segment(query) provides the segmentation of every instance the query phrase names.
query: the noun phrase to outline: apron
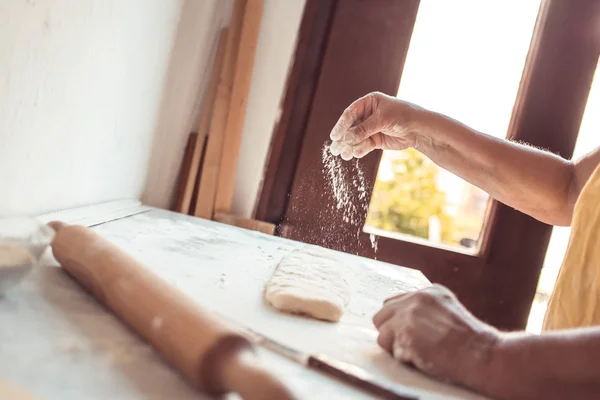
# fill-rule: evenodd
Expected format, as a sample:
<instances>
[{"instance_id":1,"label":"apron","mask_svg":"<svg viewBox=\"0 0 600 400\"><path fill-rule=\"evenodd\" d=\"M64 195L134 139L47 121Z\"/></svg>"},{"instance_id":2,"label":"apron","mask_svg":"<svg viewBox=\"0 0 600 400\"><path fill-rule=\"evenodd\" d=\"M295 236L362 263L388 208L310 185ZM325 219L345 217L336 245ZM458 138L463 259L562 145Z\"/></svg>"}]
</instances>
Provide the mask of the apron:
<instances>
[{"instance_id":1,"label":"apron","mask_svg":"<svg viewBox=\"0 0 600 400\"><path fill-rule=\"evenodd\" d=\"M569 243L554 290L549 302L543 326L543 330L565 329L595 325L600 325L600 165L591 176L580 194L575 206Z\"/></svg>"}]
</instances>

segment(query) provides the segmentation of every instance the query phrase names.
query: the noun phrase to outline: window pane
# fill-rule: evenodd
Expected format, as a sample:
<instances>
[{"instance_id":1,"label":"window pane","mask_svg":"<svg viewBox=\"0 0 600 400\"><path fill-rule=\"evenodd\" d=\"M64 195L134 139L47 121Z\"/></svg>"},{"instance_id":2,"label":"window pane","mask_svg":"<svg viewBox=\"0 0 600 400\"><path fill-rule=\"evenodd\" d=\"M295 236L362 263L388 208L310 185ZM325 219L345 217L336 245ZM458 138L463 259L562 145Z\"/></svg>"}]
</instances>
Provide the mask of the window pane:
<instances>
[{"instance_id":1,"label":"window pane","mask_svg":"<svg viewBox=\"0 0 600 400\"><path fill-rule=\"evenodd\" d=\"M421 0L420 6L399 90L398 97L455 118L480 131L500 137L506 137L541 0L506 0L493 2L477 0ZM409 235L424 238L433 243L461 247L470 251L477 251L479 239L484 225L488 195L452 174L436 166L416 151L409 150L404 152L384 152L373 194L365 230L386 236Z\"/></svg>"}]
</instances>

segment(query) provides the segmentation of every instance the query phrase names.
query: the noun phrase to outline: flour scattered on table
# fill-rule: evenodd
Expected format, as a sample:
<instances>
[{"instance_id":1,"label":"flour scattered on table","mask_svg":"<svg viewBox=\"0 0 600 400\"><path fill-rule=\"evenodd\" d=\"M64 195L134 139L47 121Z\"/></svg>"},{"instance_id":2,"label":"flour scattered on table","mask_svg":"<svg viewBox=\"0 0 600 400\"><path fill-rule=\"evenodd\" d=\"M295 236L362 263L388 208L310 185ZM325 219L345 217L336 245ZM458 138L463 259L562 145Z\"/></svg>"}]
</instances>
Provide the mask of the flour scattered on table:
<instances>
[{"instance_id":1,"label":"flour scattered on table","mask_svg":"<svg viewBox=\"0 0 600 400\"><path fill-rule=\"evenodd\" d=\"M86 342L76 338L68 338L60 340L56 343L55 348L58 352L67 356L72 360L77 362L82 361L95 353L101 355L109 364L116 365L129 364L144 359L144 357L151 357L153 353L152 348L148 345L143 343L126 341L122 342L114 342L112 338L96 338L90 342Z\"/></svg>"},{"instance_id":2,"label":"flour scattered on table","mask_svg":"<svg viewBox=\"0 0 600 400\"><path fill-rule=\"evenodd\" d=\"M275 272L266 286L265 297L268 302L280 311L306 315L318 319L336 322L340 320L351 298L350 272L342 261L336 258L334 253L316 246L306 246L295 250L283 257Z\"/></svg>"}]
</instances>

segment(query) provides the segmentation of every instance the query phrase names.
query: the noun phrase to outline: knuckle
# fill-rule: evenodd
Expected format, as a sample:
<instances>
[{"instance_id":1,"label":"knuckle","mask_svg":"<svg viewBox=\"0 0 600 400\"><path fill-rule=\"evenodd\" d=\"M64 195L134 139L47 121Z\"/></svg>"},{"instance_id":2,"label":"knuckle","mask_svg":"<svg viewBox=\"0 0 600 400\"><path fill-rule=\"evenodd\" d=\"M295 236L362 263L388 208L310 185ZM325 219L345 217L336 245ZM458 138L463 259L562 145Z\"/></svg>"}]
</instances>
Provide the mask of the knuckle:
<instances>
[{"instance_id":1,"label":"knuckle","mask_svg":"<svg viewBox=\"0 0 600 400\"><path fill-rule=\"evenodd\" d=\"M381 330L380 330L377 338L377 342L380 347L387 349L393 342L394 334L393 336L394 331L389 328L385 328Z\"/></svg>"},{"instance_id":2,"label":"knuckle","mask_svg":"<svg viewBox=\"0 0 600 400\"><path fill-rule=\"evenodd\" d=\"M349 117L352 116L354 116L356 113L356 109L358 108L359 104L358 102L355 102L351 104L345 109L343 114Z\"/></svg>"},{"instance_id":3,"label":"knuckle","mask_svg":"<svg viewBox=\"0 0 600 400\"><path fill-rule=\"evenodd\" d=\"M417 333L417 319L414 315L408 317L408 322L403 330L403 334L406 340L407 344L412 342L413 339L418 336Z\"/></svg>"},{"instance_id":4,"label":"knuckle","mask_svg":"<svg viewBox=\"0 0 600 400\"><path fill-rule=\"evenodd\" d=\"M368 132L367 133L367 128L363 125L365 124L360 124L351 129L353 129L353 131L354 135L358 138L361 138L365 136Z\"/></svg>"},{"instance_id":5,"label":"knuckle","mask_svg":"<svg viewBox=\"0 0 600 400\"><path fill-rule=\"evenodd\" d=\"M401 316L400 310L396 307L394 307L392 313L390 317L390 320L396 322L399 320L400 320Z\"/></svg>"},{"instance_id":6,"label":"knuckle","mask_svg":"<svg viewBox=\"0 0 600 400\"><path fill-rule=\"evenodd\" d=\"M436 284L432 286L432 293L444 300L453 300L455 299L455 295L449 289L444 286L437 284Z\"/></svg>"},{"instance_id":7,"label":"knuckle","mask_svg":"<svg viewBox=\"0 0 600 400\"><path fill-rule=\"evenodd\" d=\"M436 283L432 285L431 285L429 289L433 291L440 292L448 291L448 289L444 286L440 284Z\"/></svg>"},{"instance_id":8,"label":"knuckle","mask_svg":"<svg viewBox=\"0 0 600 400\"><path fill-rule=\"evenodd\" d=\"M384 97L384 94L382 92L378 91L374 91L370 93L369 92L368 97L369 97L373 100L379 100Z\"/></svg>"},{"instance_id":9,"label":"knuckle","mask_svg":"<svg viewBox=\"0 0 600 400\"><path fill-rule=\"evenodd\" d=\"M372 109L376 110L378 109L381 102L385 97L386 96L382 93L377 91L373 92L372 92L367 95L367 99L370 103Z\"/></svg>"},{"instance_id":10,"label":"knuckle","mask_svg":"<svg viewBox=\"0 0 600 400\"><path fill-rule=\"evenodd\" d=\"M343 111L341 119L343 120L352 122L355 121L358 113L357 109L361 106L356 102L350 105Z\"/></svg>"},{"instance_id":11,"label":"knuckle","mask_svg":"<svg viewBox=\"0 0 600 400\"><path fill-rule=\"evenodd\" d=\"M436 301L436 297L435 293L432 293L432 291L420 291L415 297L417 306L429 306L435 303Z\"/></svg>"}]
</instances>

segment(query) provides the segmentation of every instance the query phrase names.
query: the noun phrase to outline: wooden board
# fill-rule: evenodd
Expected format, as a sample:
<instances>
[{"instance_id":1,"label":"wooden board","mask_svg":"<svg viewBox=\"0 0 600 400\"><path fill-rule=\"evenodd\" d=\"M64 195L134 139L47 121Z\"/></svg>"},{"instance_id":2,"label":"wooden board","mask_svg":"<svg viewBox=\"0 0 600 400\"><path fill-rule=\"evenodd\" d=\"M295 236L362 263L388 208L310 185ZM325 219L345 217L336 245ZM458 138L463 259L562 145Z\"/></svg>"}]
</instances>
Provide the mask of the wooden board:
<instances>
[{"instance_id":1,"label":"wooden board","mask_svg":"<svg viewBox=\"0 0 600 400\"><path fill-rule=\"evenodd\" d=\"M430 284L420 272L347 254L335 253L356 275L357 286L347 312L339 323L332 324L279 313L264 303L263 289L282 257L303 244L280 238L162 210L146 210L140 206L137 215L98 225L94 230L141 261L154 272L201 304L207 305L221 315L302 351L321 353L362 367L407 390L418 394L421 400L483 399L477 395L430 379L398 363L377 346L371 316L390 293L419 288ZM25 281L0 302L0 376L12 384L24 387L42 399L78 400L83 398L91 400L141 400L164 398L187 400L208 398L196 392L187 384L147 345L142 342L56 266L54 259L49 254ZM299 398L369 400L370 396L263 349L259 349L260 357L286 382L298 392Z\"/></svg>"},{"instance_id":2,"label":"wooden board","mask_svg":"<svg viewBox=\"0 0 600 400\"><path fill-rule=\"evenodd\" d=\"M74 208L38 215L37 218L41 221L45 223L58 220L71 224L87 226L92 226L123 218L140 213L146 212L152 208L143 205L137 200L124 199Z\"/></svg>"},{"instance_id":3,"label":"wooden board","mask_svg":"<svg viewBox=\"0 0 600 400\"><path fill-rule=\"evenodd\" d=\"M178 179L178 185L176 199L173 209L174 211L188 213L183 210L184 206L183 202L188 179L191 172L192 162L198 137L198 133L190 133L184 152L184 155Z\"/></svg>"},{"instance_id":4,"label":"wooden board","mask_svg":"<svg viewBox=\"0 0 600 400\"><path fill-rule=\"evenodd\" d=\"M247 106L256 50L264 5L264 0L247 0L243 21L241 36L231 97L223 147L225 156L220 159L219 177L214 209L218 212L230 214L234 190L238 159Z\"/></svg>"},{"instance_id":5,"label":"wooden board","mask_svg":"<svg viewBox=\"0 0 600 400\"><path fill-rule=\"evenodd\" d=\"M231 23L228 30L224 57L219 79L212 116L209 129L207 147L199 183L197 200L194 209L194 215L206 219L211 219L213 215L215 196L217 188L221 158L223 154L223 148L224 138L235 70L242 19L244 14L245 0L236 0L233 11Z\"/></svg>"},{"instance_id":6,"label":"wooden board","mask_svg":"<svg viewBox=\"0 0 600 400\"><path fill-rule=\"evenodd\" d=\"M193 149L193 153L190 162L190 168L183 187L179 206L176 211L186 214L190 214L193 193L196 185L199 185L199 176L208 130L219 80L219 75L222 67L227 36L227 27L220 32L209 82L203 102L200 114L199 129Z\"/></svg>"},{"instance_id":7,"label":"wooden board","mask_svg":"<svg viewBox=\"0 0 600 400\"><path fill-rule=\"evenodd\" d=\"M215 221L235 226L246 229L253 230L267 234L272 235L274 234L276 226L272 224L265 222L241 217L223 213L216 212L214 216Z\"/></svg>"}]
</instances>

